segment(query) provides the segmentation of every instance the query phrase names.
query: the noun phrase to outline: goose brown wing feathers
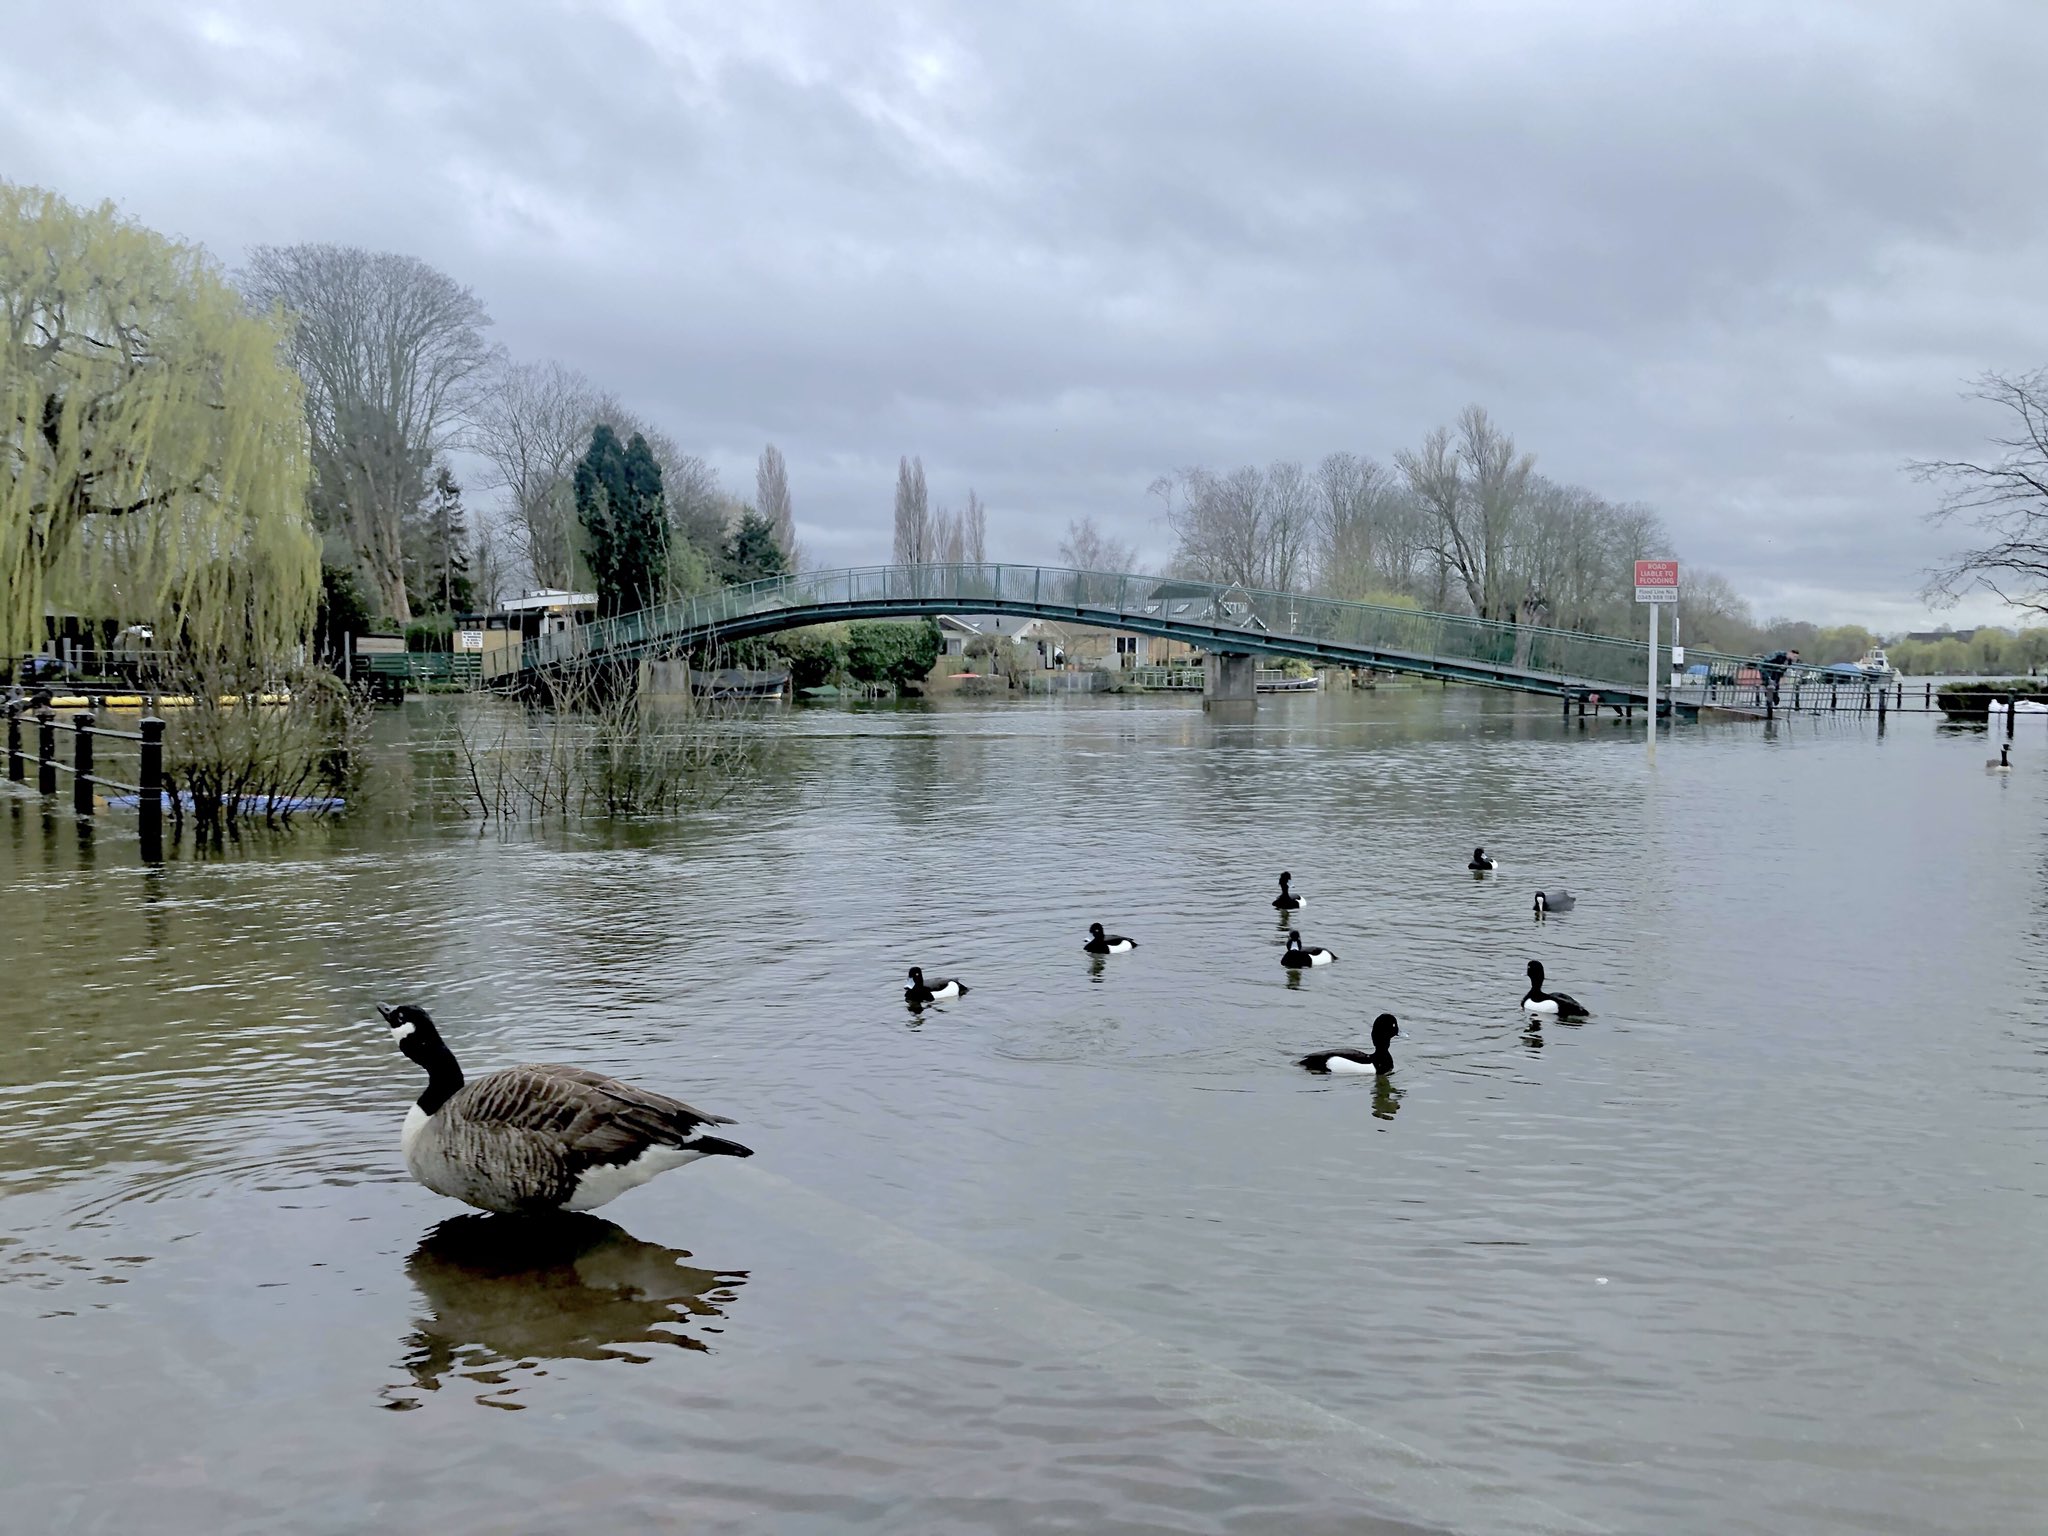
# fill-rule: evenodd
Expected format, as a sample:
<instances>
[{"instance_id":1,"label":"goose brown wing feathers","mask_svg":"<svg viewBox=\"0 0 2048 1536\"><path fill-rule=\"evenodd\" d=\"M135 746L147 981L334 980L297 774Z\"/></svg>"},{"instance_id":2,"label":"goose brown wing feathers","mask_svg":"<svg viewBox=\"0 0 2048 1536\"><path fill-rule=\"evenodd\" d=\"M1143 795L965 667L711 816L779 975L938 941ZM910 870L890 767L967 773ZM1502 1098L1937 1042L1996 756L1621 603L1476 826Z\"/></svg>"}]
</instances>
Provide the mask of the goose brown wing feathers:
<instances>
[{"instance_id":1,"label":"goose brown wing feathers","mask_svg":"<svg viewBox=\"0 0 2048 1536\"><path fill-rule=\"evenodd\" d=\"M557 1064L530 1064L499 1070L469 1085L459 1094L462 1119L474 1125L537 1133L550 1137L579 1165L628 1161L651 1145L686 1146L703 1126L730 1124L731 1119L695 1109L683 1101L586 1069Z\"/></svg>"}]
</instances>

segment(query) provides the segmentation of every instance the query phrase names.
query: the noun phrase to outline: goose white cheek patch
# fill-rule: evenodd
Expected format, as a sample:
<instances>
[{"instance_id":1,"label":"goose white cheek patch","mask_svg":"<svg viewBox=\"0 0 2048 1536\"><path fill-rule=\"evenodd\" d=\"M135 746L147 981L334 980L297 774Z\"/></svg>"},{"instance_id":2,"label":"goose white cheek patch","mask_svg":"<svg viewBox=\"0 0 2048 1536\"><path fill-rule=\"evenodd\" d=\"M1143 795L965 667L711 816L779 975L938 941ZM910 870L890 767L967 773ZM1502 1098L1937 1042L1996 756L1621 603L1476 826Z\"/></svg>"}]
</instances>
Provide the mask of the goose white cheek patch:
<instances>
[{"instance_id":1,"label":"goose white cheek patch","mask_svg":"<svg viewBox=\"0 0 2048 1536\"><path fill-rule=\"evenodd\" d=\"M394 1028L392 1036L394 1043L400 1043L411 1037L417 1027L410 1021Z\"/></svg>"}]
</instances>

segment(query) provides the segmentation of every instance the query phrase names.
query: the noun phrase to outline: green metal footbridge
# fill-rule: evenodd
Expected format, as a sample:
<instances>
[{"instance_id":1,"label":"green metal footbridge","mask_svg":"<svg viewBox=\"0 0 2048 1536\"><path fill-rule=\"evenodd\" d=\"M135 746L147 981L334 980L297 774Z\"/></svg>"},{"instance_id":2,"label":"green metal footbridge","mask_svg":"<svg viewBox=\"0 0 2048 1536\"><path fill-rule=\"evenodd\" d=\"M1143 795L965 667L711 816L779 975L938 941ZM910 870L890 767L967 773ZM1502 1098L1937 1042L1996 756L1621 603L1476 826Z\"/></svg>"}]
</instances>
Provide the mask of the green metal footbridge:
<instances>
[{"instance_id":1,"label":"green metal footbridge","mask_svg":"<svg viewBox=\"0 0 2048 1536\"><path fill-rule=\"evenodd\" d=\"M536 638L523 648L520 667L526 673L659 655L808 625L848 620L951 615L1015 615L1163 637L1224 657L1276 656L1447 679L1633 709L1647 703L1648 642L1322 597L1152 576L996 562L874 567L795 574L711 591ZM1752 712L1737 683L1744 659L1693 654L1691 660L1711 662L1709 678L1680 693L1675 706L1686 713L1706 706Z\"/></svg>"}]
</instances>

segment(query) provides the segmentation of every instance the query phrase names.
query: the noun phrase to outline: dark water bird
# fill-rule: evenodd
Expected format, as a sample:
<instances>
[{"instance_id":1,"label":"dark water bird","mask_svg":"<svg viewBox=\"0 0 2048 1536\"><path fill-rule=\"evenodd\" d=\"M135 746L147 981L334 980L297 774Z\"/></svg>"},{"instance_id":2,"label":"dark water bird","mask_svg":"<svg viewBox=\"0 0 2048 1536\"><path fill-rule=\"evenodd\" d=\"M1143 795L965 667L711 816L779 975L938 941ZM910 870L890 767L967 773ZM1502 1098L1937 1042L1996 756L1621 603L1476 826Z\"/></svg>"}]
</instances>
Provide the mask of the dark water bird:
<instances>
[{"instance_id":1,"label":"dark water bird","mask_svg":"<svg viewBox=\"0 0 2048 1536\"><path fill-rule=\"evenodd\" d=\"M1568 994L1545 991L1544 985L1545 971L1541 962L1532 960L1527 966L1530 987L1522 1002L1522 1007L1531 1014L1553 1015L1561 1019L1583 1018L1589 1016L1586 1008Z\"/></svg>"},{"instance_id":2,"label":"dark water bird","mask_svg":"<svg viewBox=\"0 0 2048 1536\"><path fill-rule=\"evenodd\" d=\"M2001 743L1999 757L1995 760L1988 760L1985 764L1987 771L2000 773L2011 772L2011 766L2009 759L2010 743Z\"/></svg>"},{"instance_id":3,"label":"dark water bird","mask_svg":"<svg viewBox=\"0 0 2048 1536\"><path fill-rule=\"evenodd\" d=\"M1555 891L1536 891L1533 906L1536 917L1542 917L1552 912L1563 913L1573 911L1577 899L1567 890L1560 889Z\"/></svg>"},{"instance_id":4,"label":"dark water bird","mask_svg":"<svg viewBox=\"0 0 2048 1536\"><path fill-rule=\"evenodd\" d=\"M411 1005L379 1006L399 1050L429 1074L427 1088L407 1115L401 1135L401 1151L411 1175L426 1188L485 1210L516 1214L593 1210L661 1173L711 1155L750 1157L752 1149L708 1133L709 1126L733 1123L677 1100L579 1067L548 1064L510 1066L469 1083L427 1011Z\"/></svg>"},{"instance_id":5,"label":"dark water bird","mask_svg":"<svg viewBox=\"0 0 2048 1536\"><path fill-rule=\"evenodd\" d=\"M1305 906L1305 899L1291 893L1290 888L1291 876L1290 872L1282 872L1279 877L1280 894L1272 902L1273 908L1284 911L1297 910Z\"/></svg>"},{"instance_id":6,"label":"dark water bird","mask_svg":"<svg viewBox=\"0 0 2048 1536\"><path fill-rule=\"evenodd\" d=\"M1369 1052L1348 1048L1311 1054L1300 1059L1298 1064L1312 1073L1325 1074L1366 1074L1383 1075L1393 1072L1394 1066L1388 1043L1400 1034L1397 1018L1389 1013L1383 1013L1375 1019L1372 1028L1373 1049Z\"/></svg>"},{"instance_id":7,"label":"dark water bird","mask_svg":"<svg viewBox=\"0 0 2048 1536\"><path fill-rule=\"evenodd\" d=\"M963 997L970 990L965 983L955 978L935 978L927 980L920 967L912 966L908 972L909 983L904 990L905 1002L914 1007L919 1007L934 1001Z\"/></svg>"},{"instance_id":8,"label":"dark water bird","mask_svg":"<svg viewBox=\"0 0 2048 1536\"><path fill-rule=\"evenodd\" d=\"M1468 870L1475 872L1485 872L1494 870L1497 866L1497 860L1487 856L1483 847L1473 849L1473 854L1467 866Z\"/></svg>"},{"instance_id":9,"label":"dark water bird","mask_svg":"<svg viewBox=\"0 0 2048 1536\"><path fill-rule=\"evenodd\" d=\"M1121 935L1106 933L1102 924L1098 922L1089 925L1090 938L1084 943L1084 950L1090 954L1101 955L1126 953L1136 949L1135 941Z\"/></svg>"},{"instance_id":10,"label":"dark water bird","mask_svg":"<svg viewBox=\"0 0 2048 1536\"><path fill-rule=\"evenodd\" d=\"M1281 958L1281 964L1291 970L1326 965L1334 962L1338 958L1332 951L1319 947L1303 947L1300 931L1291 929L1288 936L1287 947Z\"/></svg>"}]
</instances>

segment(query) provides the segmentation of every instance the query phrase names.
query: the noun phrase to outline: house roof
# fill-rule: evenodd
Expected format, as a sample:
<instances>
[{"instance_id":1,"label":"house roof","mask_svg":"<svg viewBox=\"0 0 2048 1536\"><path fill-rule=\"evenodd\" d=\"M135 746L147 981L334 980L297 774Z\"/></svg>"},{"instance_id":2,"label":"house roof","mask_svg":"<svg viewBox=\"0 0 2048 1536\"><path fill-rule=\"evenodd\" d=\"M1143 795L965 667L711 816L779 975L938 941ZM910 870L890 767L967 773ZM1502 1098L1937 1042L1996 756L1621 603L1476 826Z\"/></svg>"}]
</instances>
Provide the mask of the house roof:
<instances>
[{"instance_id":1,"label":"house roof","mask_svg":"<svg viewBox=\"0 0 2048 1536\"><path fill-rule=\"evenodd\" d=\"M553 610L568 608L595 608L598 594L574 592L560 589L536 589L514 599L507 600L500 605L500 611L508 613Z\"/></svg>"},{"instance_id":2,"label":"house roof","mask_svg":"<svg viewBox=\"0 0 2048 1536\"><path fill-rule=\"evenodd\" d=\"M937 617L942 633L977 637L990 636L1009 639L1034 638L1045 632L1046 620L1014 615L964 615L942 614Z\"/></svg>"}]
</instances>

